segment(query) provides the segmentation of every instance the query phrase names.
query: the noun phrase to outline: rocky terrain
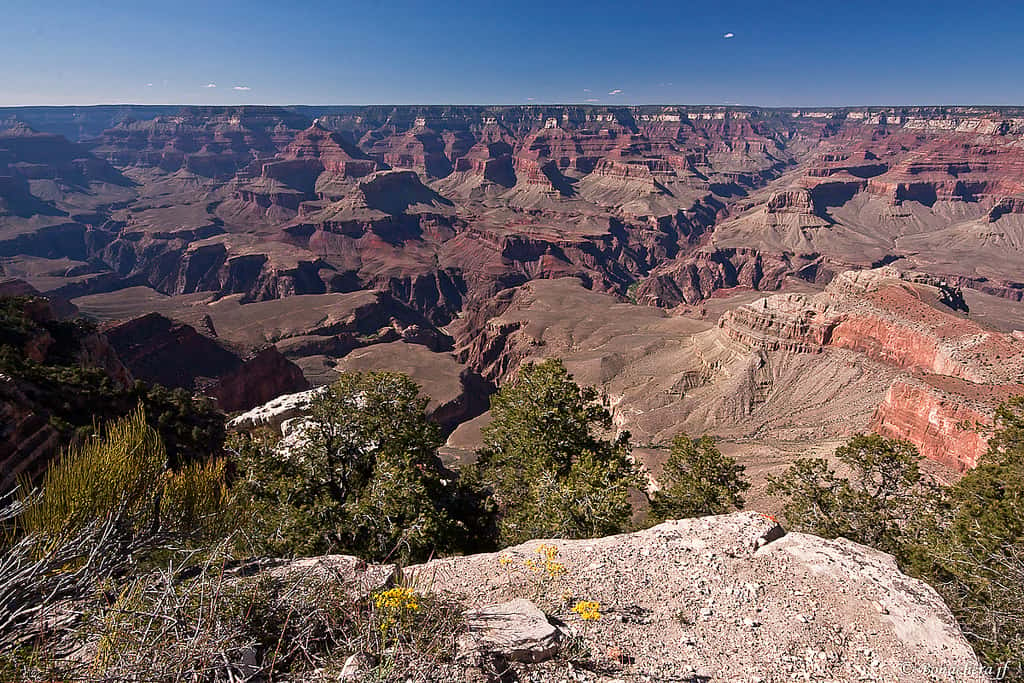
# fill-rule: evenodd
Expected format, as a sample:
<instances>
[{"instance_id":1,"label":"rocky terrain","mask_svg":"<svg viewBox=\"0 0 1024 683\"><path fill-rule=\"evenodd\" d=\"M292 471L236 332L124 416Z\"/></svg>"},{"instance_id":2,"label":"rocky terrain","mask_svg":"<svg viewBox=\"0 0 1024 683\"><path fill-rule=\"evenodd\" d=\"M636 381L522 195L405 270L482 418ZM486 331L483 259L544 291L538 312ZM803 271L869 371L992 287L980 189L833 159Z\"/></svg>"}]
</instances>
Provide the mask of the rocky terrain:
<instances>
[{"instance_id":1,"label":"rocky terrain","mask_svg":"<svg viewBox=\"0 0 1024 683\"><path fill-rule=\"evenodd\" d=\"M245 410L276 396L328 382L341 370L377 368L408 371L434 399L435 417L450 430L450 458L472 457L490 393L526 359L560 355L580 380L603 388L619 429L630 429L656 471L661 447L679 430L714 434L748 463L779 461L866 428L908 438L929 458L956 471L973 466L985 443L973 423L986 423L996 402L1022 388L1020 319L1024 312L1024 111L1010 108L936 107L781 110L732 107L410 106L402 107L38 108L0 109L0 271L99 319L133 374L216 396L225 410Z\"/></svg>"},{"instance_id":2,"label":"rocky terrain","mask_svg":"<svg viewBox=\"0 0 1024 683\"><path fill-rule=\"evenodd\" d=\"M432 594L452 596L465 606L465 632L460 635L454 661L421 672L423 680L501 680L493 674L505 671L522 681L763 681L808 680L879 681L989 681L945 605L930 586L901 574L891 556L842 539L831 541L800 533L786 533L778 524L757 512L668 522L637 533L579 541L532 541L500 553L442 559L402 569L403 583ZM301 560L266 571L307 577L340 576L353 591L376 591L398 580L397 567L366 565L342 555ZM341 680L362 680L374 663L355 655L341 669ZM526 566L552 550L563 571L553 575ZM599 618L583 619L571 607L581 601L595 602Z\"/></svg>"}]
</instances>

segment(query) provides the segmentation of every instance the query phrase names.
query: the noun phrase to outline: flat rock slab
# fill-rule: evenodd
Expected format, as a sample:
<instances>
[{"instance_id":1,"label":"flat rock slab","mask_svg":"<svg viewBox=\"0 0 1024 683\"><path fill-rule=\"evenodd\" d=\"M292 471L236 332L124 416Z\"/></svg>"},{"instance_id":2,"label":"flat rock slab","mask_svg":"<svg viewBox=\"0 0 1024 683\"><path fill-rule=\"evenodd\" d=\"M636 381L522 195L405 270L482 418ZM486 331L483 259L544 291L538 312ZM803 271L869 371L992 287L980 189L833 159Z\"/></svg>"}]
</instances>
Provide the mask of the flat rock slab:
<instances>
[{"instance_id":1,"label":"flat rock slab","mask_svg":"<svg viewBox=\"0 0 1024 683\"><path fill-rule=\"evenodd\" d=\"M313 401L327 390L323 386L311 390L280 396L262 405L252 409L236 417L228 423L230 427L237 429L251 429L264 426L273 429L280 429L283 423L289 420L306 414L310 411Z\"/></svg>"},{"instance_id":2,"label":"flat rock slab","mask_svg":"<svg viewBox=\"0 0 1024 683\"><path fill-rule=\"evenodd\" d=\"M462 652L482 651L500 655L511 661L534 663L548 660L558 652L561 635L559 629L550 623L544 613L529 600L520 598L496 605L484 607L467 612L466 621L468 632L459 644Z\"/></svg>"},{"instance_id":3,"label":"flat rock slab","mask_svg":"<svg viewBox=\"0 0 1024 683\"><path fill-rule=\"evenodd\" d=\"M631 682L689 680L700 674L716 681L865 680L925 683L937 680L936 672L957 671L957 681L980 681L978 660L937 593L925 584L901 573L892 557L845 540L827 540L800 533L785 533L773 519L753 511L727 515L672 521L635 533L584 540L536 540L492 554L439 559L409 570L432 580L433 591L459 596L472 611L475 635L495 640L493 649L531 652L516 612L532 613L539 633L529 635L546 652L544 634L555 630L523 597L530 597L602 661L615 663L614 679ZM557 560L565 569L554 578L529 569L550 545L557 546ZM584 622L569 606L583 600L600 603L601 619ZM560 681L565 677L559 662L543 663L542 680Z\"/></svg>"}]
</instances>

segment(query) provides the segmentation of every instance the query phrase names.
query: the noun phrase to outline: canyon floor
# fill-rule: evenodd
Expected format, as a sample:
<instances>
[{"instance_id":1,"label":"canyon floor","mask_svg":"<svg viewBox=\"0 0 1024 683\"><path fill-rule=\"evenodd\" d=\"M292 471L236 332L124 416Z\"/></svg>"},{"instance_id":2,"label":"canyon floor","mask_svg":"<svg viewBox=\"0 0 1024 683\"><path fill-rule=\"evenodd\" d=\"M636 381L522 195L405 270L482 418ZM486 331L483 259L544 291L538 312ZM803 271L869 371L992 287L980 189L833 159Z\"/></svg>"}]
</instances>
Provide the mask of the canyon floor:
<instances>
[{"instance_id":1,"label":"canyon floor","mask_svg":"<svg viewBox=\"0 0 1024 683\"><path fill-rule=\"evenodd\" d=\"M0 276L3 292L38 291L97 321L132 376L213 395L228 412L248 410L276 396L327 383L341 371L383 369L408 372L431 398L430 411L450 434L444 456L455 466L474 456L491 393L526 361L557 355L580 382L601 388L619 430L630 430L638 457L656 482L668 442L679 432L711 435L749 471L751 507L773 511L764 480L800 455L827 455L849 435L868 429L914 441L936 476L949 480L974 465L985 448L984 427L999 401L1024 390L1024 110L975 107L781 110L728 107L423 107L0 108ZM46 456L27 444L22 458Z\"/></svg>"}]
</instances>

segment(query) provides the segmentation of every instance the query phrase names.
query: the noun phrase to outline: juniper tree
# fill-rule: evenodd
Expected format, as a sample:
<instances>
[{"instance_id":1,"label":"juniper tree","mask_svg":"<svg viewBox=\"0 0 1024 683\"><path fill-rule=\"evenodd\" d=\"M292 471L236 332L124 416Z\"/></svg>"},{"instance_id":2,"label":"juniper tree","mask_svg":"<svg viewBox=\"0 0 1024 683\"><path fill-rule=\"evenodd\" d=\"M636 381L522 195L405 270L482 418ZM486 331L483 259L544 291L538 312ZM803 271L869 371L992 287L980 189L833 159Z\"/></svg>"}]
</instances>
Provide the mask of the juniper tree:
<instances>
[{"instance_id":1,"label":"juniper tree","mask_svg":"<svg viewBox=\"0 0 1024 683\"><path fill-rule=\"evenodd\" d=\"M252 439L235 447L243 474L238 490L238 505L249 518L243 528L259 552L304 555L345 552L373 560L395 559L402 560L424 559L430 555L489 545L486 501L477 500L441 463L437 451L443 443L440 428L427 417L428 398L420 395L418 385L405 375L391 372L345 373L326 392L313 401L312 410L295 443L285 450L258 444Z\"/></svg>"},{"instance_id":2,"label":"juniper tree","mask_svg":"<svg viewBox=\"0 0 1024 683\"><path fill-rule=\"evenodd\" d=\"M745 468L720 452L710 437L704 436L696 441L681 433L673 441L670 455L665 464L660 482L661 488L651 496L652 517L658 521L724 513L743 507L744 501L742 493L750 488L750 483L743 478Z\"/></svg>"},{"instance_id":3,"label":"juniper tree","mask_svg":"<svg viewBox=\"0 0 1024 683\"><path fill-rule=\"evenodd\" d=\"M534 538L555 537L568 538L589 537L619 532L626 527L632 512L628 496L630 487L640 487L636 470L629 458L629 433L611 436L613 426L610 412L600 403L597 389L578 386L559 359L549 359L537 364L527 363L520 370L516 378L501 388L491 399L492 422L485 427L475 476L491 488L500 511L500 541L506 545Z\"/></svg>"}]
</instances>

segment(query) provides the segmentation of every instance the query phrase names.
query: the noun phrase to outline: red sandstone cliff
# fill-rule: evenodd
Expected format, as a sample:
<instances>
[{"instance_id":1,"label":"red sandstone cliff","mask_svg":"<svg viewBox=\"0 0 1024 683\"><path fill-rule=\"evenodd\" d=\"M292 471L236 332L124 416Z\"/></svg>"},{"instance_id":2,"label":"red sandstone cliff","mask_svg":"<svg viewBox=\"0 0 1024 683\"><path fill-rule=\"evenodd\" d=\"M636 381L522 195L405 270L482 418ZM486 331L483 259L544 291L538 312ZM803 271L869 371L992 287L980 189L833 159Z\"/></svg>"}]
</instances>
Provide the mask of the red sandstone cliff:
<instances>
[{"instance_id":1,"label":"red sandstone cliff","mask_svg":"<svg viewBox=\"0 0 1024 683\"><path fill-rule=\"evenodd\" d=\"M989 423L996 404L1014 394L1024 394L1024 341L1013 335L993 331L961 316L941 303L950 297L943 287L917 281L927 279L915 274L902 274L892 268L844 273L837 277L824 293L817 295L775 295L729 311L719 321L719 326L731 339L769 352L810 353L837 348L862 354L873 361L905 371L904 377L891 385L868 426L880 433L911 440L924 456L961 470L974 467L986 447L986 436L969 425Z\"/></svg>"},{"instance_id":2,"label":"red sandstone cliff","mask_svg":"<svg viewBox=\"0 0 1024 683\"><path fill-rule=\"evenodd\" d=\"M926 381L898 381L892 385L872 417L870 428L881 435L912 441L923 456L960 471L975 467L987 448L987 439L983 431L990 424L995 401L1000 398L1007 398L1014 393L1024 393L1024 385L985 392L984 402L976 403L954 389L948 392L930 385ZM961 385L959 390L975 393Z\"/></svg>"},{"instance_id":3,"label":"red sandstone cliff","mask_svg":"<svg viewBox=\"0 0 1024 683\"><path fill-rule=\"evenodd\" d=\"M279 395L305 390L310 386L299 368L274 348L265 349L248 359L217 341L198 332L189 325L153 313L107 328L105 333L111 344L136 378L174 388L201 390L218 399L224 411L244 410L265 402Z\"/></svg>"}]
</instances>

